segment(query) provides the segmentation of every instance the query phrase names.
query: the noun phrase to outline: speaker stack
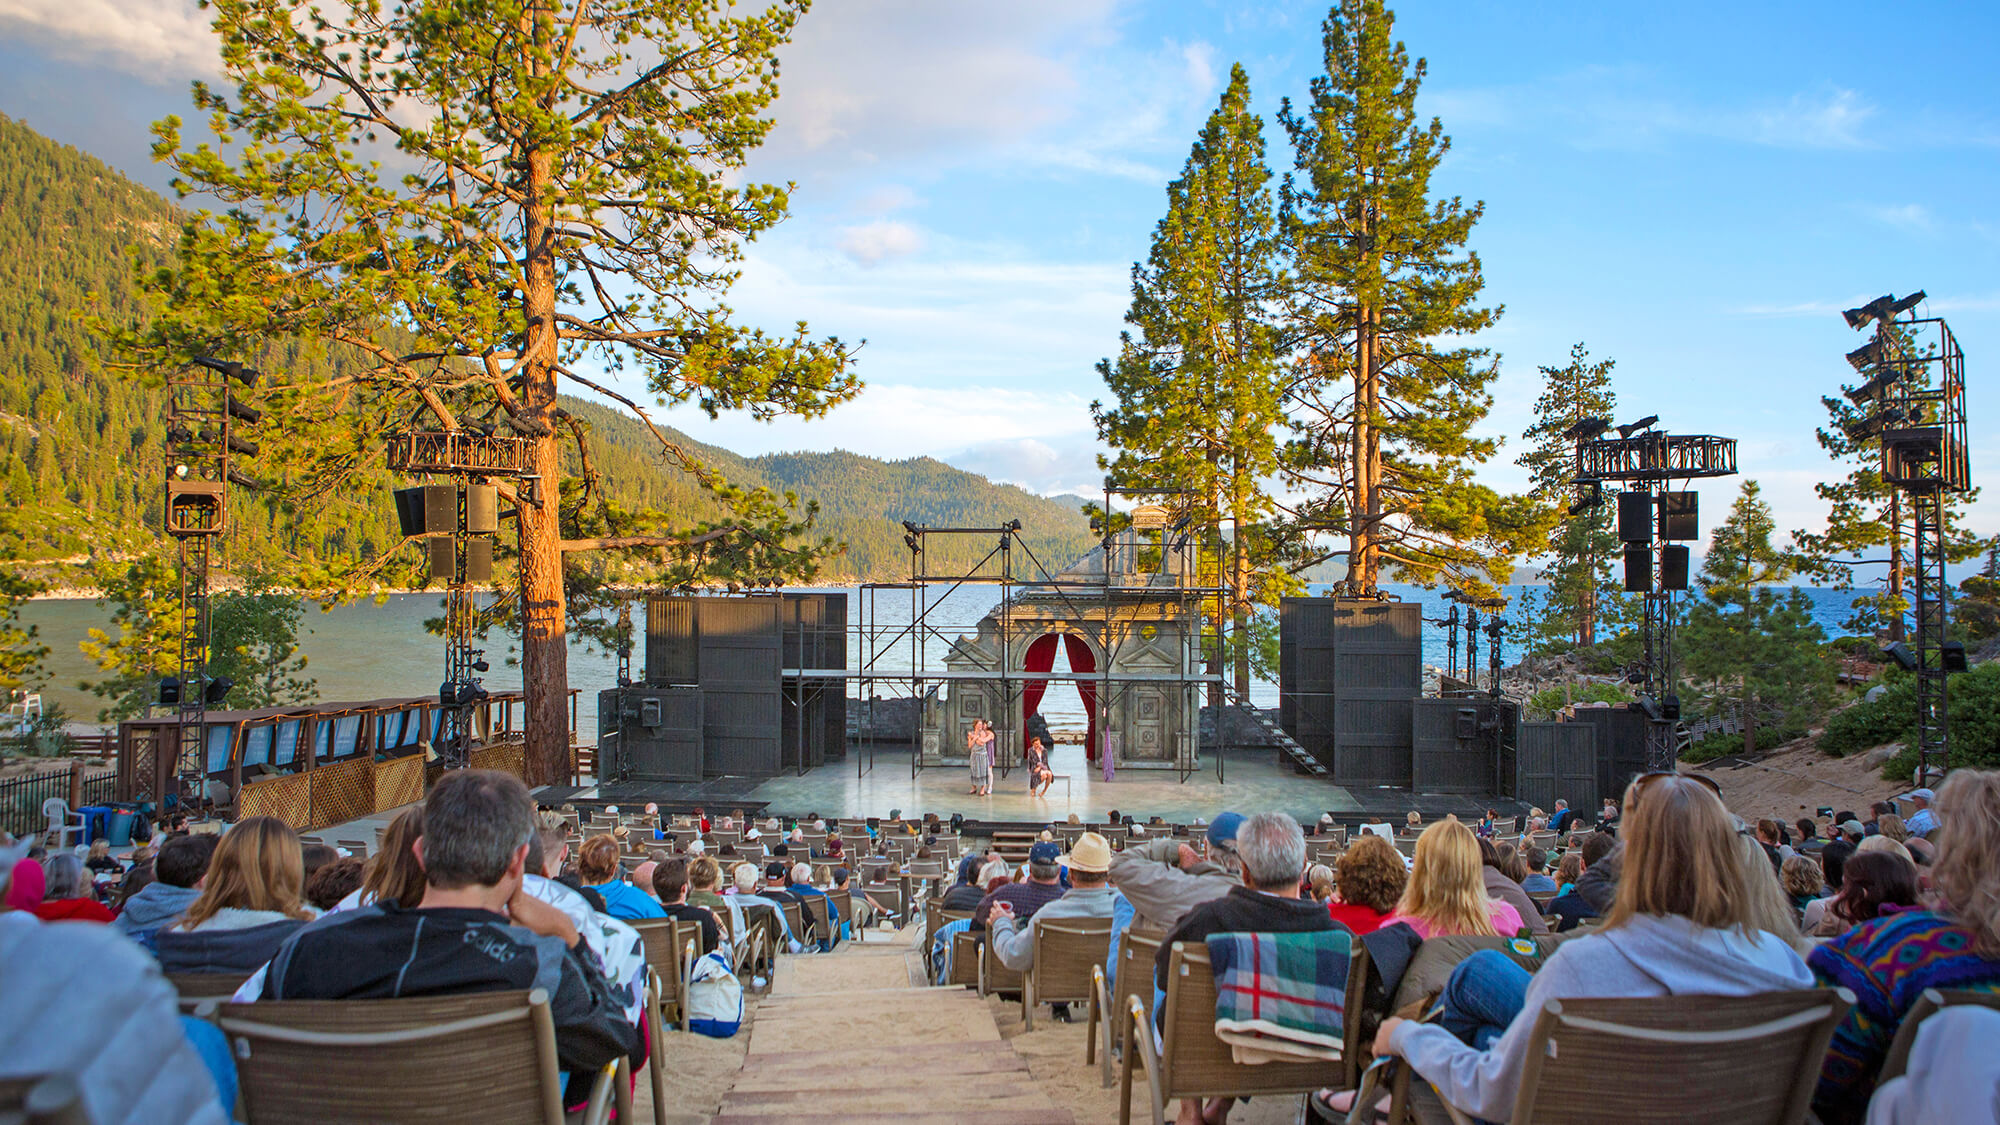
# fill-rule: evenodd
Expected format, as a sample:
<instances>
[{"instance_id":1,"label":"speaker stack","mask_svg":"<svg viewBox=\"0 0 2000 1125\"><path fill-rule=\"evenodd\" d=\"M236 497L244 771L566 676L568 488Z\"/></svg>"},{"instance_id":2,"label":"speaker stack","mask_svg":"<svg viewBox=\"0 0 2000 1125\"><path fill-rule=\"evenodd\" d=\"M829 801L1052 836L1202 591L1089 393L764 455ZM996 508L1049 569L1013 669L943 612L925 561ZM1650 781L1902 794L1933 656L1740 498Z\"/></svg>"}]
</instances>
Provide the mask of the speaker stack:
<instances>
[{"instance_id":1,"label":"speaker stack","mask_svg":"<svg viewBox=\"0 0 2000 1125\"><path fill-rule=\"evenodd\" d=\"M423 485L393 492L400 530L407 537L426 537L432 581L442 580L448 584L490 582L492 575L493 546L491 536L498 531L498 488L484 484ZM462 570L458 544L464 544Z\"/></svg>"}]
</instances>

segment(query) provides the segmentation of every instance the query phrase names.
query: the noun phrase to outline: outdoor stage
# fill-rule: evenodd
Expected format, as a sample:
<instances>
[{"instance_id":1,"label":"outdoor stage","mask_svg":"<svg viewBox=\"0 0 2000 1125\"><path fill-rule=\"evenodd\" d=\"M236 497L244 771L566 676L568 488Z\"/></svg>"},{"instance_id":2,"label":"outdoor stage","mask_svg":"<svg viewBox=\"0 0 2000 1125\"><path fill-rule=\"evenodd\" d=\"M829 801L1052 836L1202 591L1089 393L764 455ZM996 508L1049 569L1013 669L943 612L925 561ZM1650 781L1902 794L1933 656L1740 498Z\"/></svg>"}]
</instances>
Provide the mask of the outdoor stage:
<instances>
[{"instance_id":1,"label":"outdoor stage","mask_svg":"<svg viewBox=\"0 0 2000 1125\"><path fill-rule=\"evenodd\" d=\"M1330 811L1341 822L1358 823L1373 815L1396 820L1413 808L1429 820L1448 813L1474 819L1490 806L1509 816L1525 812L1527 806L1502 798L1457 794L1418 794L1391 788L1352 789L1292 772L1271 749L1226 751L1219 783L1213 753L1204 756L1202 770L1181 783L1173 770L1124 770L1108 783L1086 763L1081 745L1057 744L1050 763L1058 778L1045 799L1028 796L1025 773L1015 768L1003 779L995 770L991 796L971 797L968 771L961 767L928 768L912 778L910 747L879 747L857 763L855 748L847 759L797 775L768 778L718 777L699 783L636 781L545 791L537 797L546 804L558 799L581 805L641 806L650 801L676 812L698 804L713 816L740 807L753 814L882 817L894 808L910 818L931 811L946 819L955 812L974 822L1038 823L1065 820L1072 812L1085 821L1100 821L1113 809L1142 821L1156 815L1179 824L1225 811L1286 811L1305 824Z\"/></svg>"}]
</instances>

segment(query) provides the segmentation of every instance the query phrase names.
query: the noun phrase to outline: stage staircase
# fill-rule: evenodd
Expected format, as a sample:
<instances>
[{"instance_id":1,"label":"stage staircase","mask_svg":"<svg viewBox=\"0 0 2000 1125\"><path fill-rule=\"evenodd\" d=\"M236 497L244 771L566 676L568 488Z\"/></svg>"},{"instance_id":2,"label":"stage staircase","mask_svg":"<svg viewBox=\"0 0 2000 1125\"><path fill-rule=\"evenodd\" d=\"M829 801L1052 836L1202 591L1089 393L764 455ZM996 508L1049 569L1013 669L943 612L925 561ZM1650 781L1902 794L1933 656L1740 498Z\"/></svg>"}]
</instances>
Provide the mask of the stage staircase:
<instances>
[{"instance_id":1,"label":"stage staircase","mask_svg":"<svg viewBox=\"0 0 2000 1125\"><path fill-rule=\"evenodd\" d=\"M1228 703L1238 709L1276 743L1280 751L1300 771L1314 777L1330 778L1331 774L1327 767L1307 751L1274 720L1237 693L1225 683L1221 688L1223 697Z\"/></svg>"}]
</instances>

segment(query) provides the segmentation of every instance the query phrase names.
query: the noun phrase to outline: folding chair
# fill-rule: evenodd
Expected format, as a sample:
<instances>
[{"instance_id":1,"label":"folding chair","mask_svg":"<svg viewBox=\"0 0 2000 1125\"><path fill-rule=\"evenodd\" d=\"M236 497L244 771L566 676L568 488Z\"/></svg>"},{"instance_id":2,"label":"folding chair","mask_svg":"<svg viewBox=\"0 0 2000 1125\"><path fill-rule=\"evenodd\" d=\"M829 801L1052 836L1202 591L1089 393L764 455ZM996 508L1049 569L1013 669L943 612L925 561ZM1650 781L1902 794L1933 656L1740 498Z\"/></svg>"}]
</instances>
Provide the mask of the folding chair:
<instances>
[{"instance_id":1,"label":"folding chair","mask_svg":"<svg viewBox=\"0 0 2000 1125\"><path fill-rule=\"evenodd\" d=\"M194 1014L204 1002L233 996L252 974L227 972L163 974L168 983L174 987L178 995L178 1004L183 1014Z\"/></svg>"},{"instance_id":2,"label":"folding chair","mask_svg":"<svg viewBox=\"0 0 2000 1125\"><path fill-rule=\"evenodd\" d=\"M1154 964L1161 936L1138 934L1128 928L1120 940L1118 958L1112 978L1099 977L1093 981L1093 993L1088 1018L1088 1030L1094 1033L1086 1047L1086 1063L1093 1062L1092 1053L1101 1053L1102 1085L1108 1089L1113 1083L1112 1058L1124 1049L1127 1021L1123 1015L1128 1006L1128 998L1137 999L1150 1020L1154 993Z\"/></svg>"},{"instance_id":3,"label":"folding chair","mask_svg":"<svg viewBox=\"0 0 2000 1125\"><path fill-rule=\"evenodd\" d=\"M395 1123L435 1120L476 1120L489 1125L563 1125L562 1082L547 991L530 991L379 1000L281 1001L222 1005L217 1022L230 1041L240 1084L241 1103L249 1122ZM621 1057L597 1073L583 1120L589 1125L605 1122L624 1082L628 1060Z\"/></svg>"},{"instance_id":4,"label":"folding chair","mask_svg":"<svg viewBox=\"0 0 2000 1125\"><path fill-rule=\"evenodd\" d=\"M1926 989L1903 1018L1877 1077L1878 1086L1904 1074L1907 1070L1909 1057L1922 1021L1945 1007L1957 1005L1976 1005L2000 1010L2000 993L1982 991Z\"/></svg>"},{"instance_id":5,"label":"folding chair","mask_svg":"<svg viewBox=\"0 0 2000 1125\"><path fill-rule=\"evenodd\" d=\"M1084 918L1030 919L1032 961L1023 974L1021 1002L1023 1021L1027 1030L1033 1030L1035 1009L1042 1003L1088 1003L1092 998L1093 969L1100 972L1109 955L1111 918Z\"/></svg>"}]
</instances>

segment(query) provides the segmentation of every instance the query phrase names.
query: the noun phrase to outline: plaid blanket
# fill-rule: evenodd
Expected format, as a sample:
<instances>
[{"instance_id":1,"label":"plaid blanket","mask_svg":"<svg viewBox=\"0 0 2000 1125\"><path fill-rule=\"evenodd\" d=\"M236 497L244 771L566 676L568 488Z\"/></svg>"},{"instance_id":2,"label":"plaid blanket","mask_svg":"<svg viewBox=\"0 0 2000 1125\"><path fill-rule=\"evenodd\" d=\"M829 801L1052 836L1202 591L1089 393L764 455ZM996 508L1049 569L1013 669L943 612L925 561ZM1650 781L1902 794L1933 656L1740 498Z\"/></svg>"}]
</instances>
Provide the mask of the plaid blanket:
<instances>
[{"instance_id":1,"label":"plaid blanket","mask_svg":"<svg viewBox=\"0 0 2000 1125\"><path fill-rule=\"evenodd\" d=\"M1207 938L1217 995L1215 1031L1218 1037L1232 1044L1238 1062L1337 1058L1343 1043L1346 990L1353 935L1342 927L1324 931L1293 933L1222 933Z\"/></svg>"}]
</instances>

